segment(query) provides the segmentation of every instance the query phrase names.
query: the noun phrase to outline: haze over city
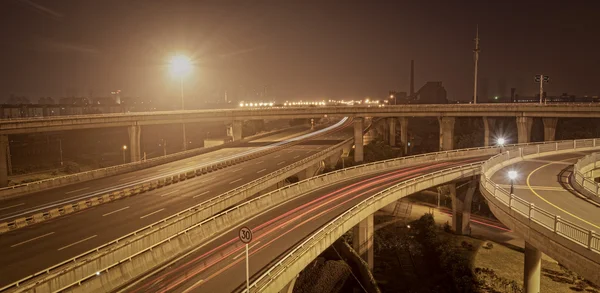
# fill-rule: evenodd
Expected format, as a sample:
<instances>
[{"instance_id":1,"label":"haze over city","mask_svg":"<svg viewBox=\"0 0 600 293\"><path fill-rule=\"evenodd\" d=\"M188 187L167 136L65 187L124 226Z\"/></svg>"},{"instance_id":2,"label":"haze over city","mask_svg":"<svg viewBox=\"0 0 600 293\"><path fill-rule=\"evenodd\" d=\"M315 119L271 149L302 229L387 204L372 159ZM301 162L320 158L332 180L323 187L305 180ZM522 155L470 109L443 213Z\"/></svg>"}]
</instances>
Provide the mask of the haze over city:
<instances>
[{"instance_id":1,"label":"haze over city","mask_svg":"<svg viewBox=\"0 0 600 293\"><path fill-rule=\"evenodd\" d=\"M415 78L417 89L427 81L442 81L450 100L468 100L472 98L474 32L479 24L481 44L480 67L480 88L492 95L509 95L512 86L522 95L535 95L537 89L532 76L542 73L552 77L546 90L551 94L599 95L600 59L596 49L600 41L600 30L595 17L600 5L597 1L369 1L124 1L8 0L0 2L0 29L2 52L0 56L0 98L6 100L10 94L27 96L35 100L41 96L104 96L117 89L128 95L156 100L171 99L177 96L178 83L169 78L165 68L169 58L176 52L192 56L197 68L185 83L191 106L195 101L223 96L224 92L267 90L276 100L381 97L390 90L409 91L409 61L415 59Z\"/></svg>"}]
</instances>

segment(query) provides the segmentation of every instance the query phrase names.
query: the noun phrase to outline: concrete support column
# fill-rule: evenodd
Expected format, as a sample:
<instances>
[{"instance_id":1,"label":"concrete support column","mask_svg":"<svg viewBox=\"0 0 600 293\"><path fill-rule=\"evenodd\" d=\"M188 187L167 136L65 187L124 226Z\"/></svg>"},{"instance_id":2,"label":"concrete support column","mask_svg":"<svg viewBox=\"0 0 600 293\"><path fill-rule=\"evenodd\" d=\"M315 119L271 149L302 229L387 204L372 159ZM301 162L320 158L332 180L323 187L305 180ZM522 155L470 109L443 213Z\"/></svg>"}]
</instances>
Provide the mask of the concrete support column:
<instances>
[{"instance_id":1,"label":"concrete support column","mask_svg":"<svg viewBox=\"0 0 600 293\"><path fill-rule=\"evenodd\" d=\"M132 162L136 162L140 161L140 152L141 154L140 145L141 127L138 125L131 125L133 126L128 126L129 143L130 157L130 161Z\"/></svg>"},{"instance_id":2,"label":"concrete support column","mask_svg":"<svg viewBox=\"0 0 600 293\"><path fill-rule=\"evenodd\" d=\"M408 117L400 117L399 119L401 130L401 136L400 138L401 146L404 155L408 154Z\"/></svg>"},{"instance_id":3,"label":"concrete support column","mask_svg":"<svg viewBox=\"0 0 600 293\"><path fill-rule=\"evenodd\" d=\"M531 130L533 122L533 118L531 117L516 117L516 122L518 134L518 143L526 143L530 142L531 136Z\"/></svg>"},{"instance_id":4,"label":"concrete support column","mask_svg":"<svg viewBox=\"0 0 600 293\"><path fill-rule=\"evenodd\" d=\"M454 137L454 133L455 117L440 117L438 118L440 129L440 151L452 150L454 145L453 141Z\"/></svg>"},{"instance_id":5,"label":"concrete support column","mask_svg":"<svg viewBox=\"0 0 600 293\"><path fill-rule=\"evenodd\" d=\"M298 277L298 275L292 279L286 286L279 291L279 293L293 293L294 285L295 287L295 282L297 281Z\"/></svg>"},{"instance_id":6,"label":"concrete support column","mask_svg":"<svg viewBox=\"0 0 600 293\"><path fill-rule=\"evenodd\" d=\"M396 145L396 127L397 119L392 117L393 118L388 118L389 128L389 142L390 146L395 147Z\"/></svg>"},{"instance_id":7,"label":"concrete support column","mask_svg":"<svg viewBox=\"0 0 600 293\"><path fill-rule=\"evenodd\" d=\"M337 164L338 160L339 161L341 154L337 153L336 153L326 159L326 166L330 169L334 169Z\"/></svg>"},{"instance_id":8,"label":"concrete support column","mask_svg":"<svg viewBox=\"0 0 600 293\"><path fill-rule=\"evenodd\" d=\"M354 250L358 253L360 257L368 263L369 269L373 269L374 265L374 261L373 240L374 235L373 214L372 214L353 227L353 246Z\"/></svg>"},{"instance_id":9,"label":"concrete support column","mask_svg":"<svg viewBox=\"0 0 600 293\"><path fill-rule=\"evenodd\" d=\"M242 139L242 127L243 121L239 120L234 120L228 128L228 135L232 137L233 141L238 141Z\"/></svg>"},{"instance_id":10,"label":"concrete support column","mask_svg":"<svg viewBox=\"0 0 600 293\"><path fill-rule=\"evenodd\" d=\"M305 169L306 170L301 171L296 175L300 181L313 177L318 167L317 165L310 165L310 166Z\"/></svg>"},{"instance_id":11,"label":"concrete support column","mask_svg":"<svg viewBox=\"0 0 600 293\"><path fill-rule=\"evenodd\" d=\"M467 190L462 192L457 193L455 183L448 185L450 189L450 193L452 200L452 228L456 235L460 235L467 234L470 229L470 218L472 202L472 199L477 186L477 179L473 178L468 184Z\"/></svg>"},{"instance_id":12,"label":"concrete support column","mask_svg":"<svg viewBox=\"0 0 600 293\"><path fill-rule=\"evenodd\" d=\"M364 128L363 123L364 119L359 117L355 118L353 123L354 127L354 142L355 146L354 153L354 161L357 163L362 162L364 159L363 130Z\"/></svg>"},{"instance_id":13,"label":"concrete support column","mask_svg":"<svg viewBox=\"0 0 600 293\"><path fill-rule=\"evenodd\" d=\"M555 141L556 128L557 124L558 118L542 118L543 123L544 127L544 141Z\"/></svg>"},{"instance_id":14,"label":"concrete support column","mask_svg":"<svg viewBox=\"0 0 600 293\"><path fill-rule=\"evenodd\" d=\"M523 285L525 293L540 293L540 285L541 263L541 252L527 242L525 242L525 251L524 258L525 256L524 267L524 285Z\"/></svg>"},{"instance_id":15,"label":"concrete support column","mask_svg":"<svg viewBox=\"0 0 600 293\"><path fill-rule=\"evenodd\" d=\"M495 118L485 117L483 117L484 129L484 146L490 146L490 142L492 138L491 136L495 125Z\"/></svg>"},{"instance_id":16,"label":"concrete support column","mask_svg":"<svg viewBox=\"0 0 600 293\"><path fill-rule=\"evenodd\" d=\"M9 144L8 135L0 135L0 187L7 187L8 185L8 159L9 161L8 154L8 150Z\"/></svg>"}]
</instances>

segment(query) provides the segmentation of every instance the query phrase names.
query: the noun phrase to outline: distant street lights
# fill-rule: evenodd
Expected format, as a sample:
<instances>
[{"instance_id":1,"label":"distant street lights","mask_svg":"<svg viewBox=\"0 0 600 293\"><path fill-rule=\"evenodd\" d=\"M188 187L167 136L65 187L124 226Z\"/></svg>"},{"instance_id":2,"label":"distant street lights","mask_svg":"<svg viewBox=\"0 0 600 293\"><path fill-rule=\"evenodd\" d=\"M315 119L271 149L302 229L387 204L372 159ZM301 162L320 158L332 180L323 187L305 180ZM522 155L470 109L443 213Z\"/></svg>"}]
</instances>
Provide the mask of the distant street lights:
<instances>
[{"instance_id":1,"label":"distant street lights","mask_svg":"<svg viewBox=\"0 0 600 293\"><path fill-rule=\"evenodd\" d=\"M184 110L184 99L183 80L185 76L189 74L192 70L192 61L187 57L183 55L177 55L172 57L169 64L170 70L172 75L180 79L181 103L181 110ZM187 150L187 143L186 136L185 123L182 123L183 141L183 151Z\"/></svg>"},{"instance_id":2,"label":"distant street lights","mask_svg":"<svg viewBox=\"0 0 600 293\"><path fill-rule=\"evenodd\" d=\"M123 163L126 164L126 154L127 146L125 145L123 145L122 150L123 159Z\"/></svg>"},{"instance_id":3,"label":"distant street lights","mask_svg":"<svg viewBox=\"0 0 600 293\"><path fill-rule=\"evenodd\" d=\"M514 182L518 175L517 171L511 170L508 172L508 176L510 180L511 185L510 192L511 195L514 194Z\"/></svg>"}]
</instances>

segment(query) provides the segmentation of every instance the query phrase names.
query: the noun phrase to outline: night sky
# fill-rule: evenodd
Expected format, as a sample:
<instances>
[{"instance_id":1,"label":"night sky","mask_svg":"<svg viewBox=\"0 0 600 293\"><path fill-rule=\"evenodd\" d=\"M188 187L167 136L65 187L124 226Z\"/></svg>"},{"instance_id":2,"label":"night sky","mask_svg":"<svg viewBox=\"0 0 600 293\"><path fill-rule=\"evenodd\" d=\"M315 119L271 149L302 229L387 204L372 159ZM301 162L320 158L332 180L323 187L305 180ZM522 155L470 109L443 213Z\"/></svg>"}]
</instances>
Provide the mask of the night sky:
<instances>
[{"instance_id":1,"label":"night sky","mask_svg":"<svg viewBox=\"0 0 600 293\"><path fill-rule=\"evenodd\" d=\"M275 0L271 1L97 0L0 0L0 100L12 94L29 96L34 103L41 96L108 96L110 91L120 89L127 95L145 97L165 101L177 97L179 84L168 75L166 65L170 56L177 52L192 56L196 63L194 71L185 81L186 96L197 101L222 95L225 90L232 92L268 86L269 94L276 96L277 100L382 97L390 90L408 91L410 59L416 60L416 89L428 81L442 81L450 99L461 100L471 99L473 82L473 40L478 23L481 42L479 95L508 95L512 86L522 95L534 95L538 89L532 76L542 73L550 76L552 82L545 87L551 95L567 92L579 95L598 95L600 91L600 0L546 1L461 1L457 0L427 1L380 0L374 1Z\"/></svg>"}]
</instances>

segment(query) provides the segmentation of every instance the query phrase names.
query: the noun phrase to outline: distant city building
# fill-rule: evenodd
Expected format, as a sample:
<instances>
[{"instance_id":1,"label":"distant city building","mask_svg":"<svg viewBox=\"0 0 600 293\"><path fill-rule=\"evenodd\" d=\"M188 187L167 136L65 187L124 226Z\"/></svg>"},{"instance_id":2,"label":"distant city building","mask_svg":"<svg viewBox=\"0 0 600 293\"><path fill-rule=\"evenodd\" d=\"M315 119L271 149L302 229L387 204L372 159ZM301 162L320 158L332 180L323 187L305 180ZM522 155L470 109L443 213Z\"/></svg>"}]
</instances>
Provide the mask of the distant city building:
<instances>
[{"instance_id":1,"label":"distant city building","mask_svg":"<svg viewBox=\"0 0 600 293\"><path fill-rule=\"evenodd\" d=\"M40 97L38 100L38 104L45 105L51 105L55 104L55 102L53 98L49 97Z\"/></svg>"},{"instance_id":2,"label":"distant city building","mask_svg":"<svg viewBox=\"0 0 600 293\"><path fill-rule=\"evenodd\" d=\"M121 90L118 90L111 92L111 96L115 104L121 104Z\"/></svg>"},{"instance_id":3,"label":"distant city building","mask_svg":"<svg viewBox=\"0 0 600 293\"><path fill-rule=\"evenodd\" d=\"M437 81L433 82L428 82L416 92L414 102L420 104L444 104L448 103L447 97L447 93L445 89L442 85L442 82Z\"/></svg>"},{"instance_id":4,"label":"distant city building","mask_svg":"<svg viewBox=\"0 0 600 293\"><path fill-rule=\"evenodd\" d=\"M87 98L83 97L69 97L65 98L60 98L59 100L59 104L68 105L74 105L83 106L88 105L91 103L90 102Z\"/></svg>"}]
</instances>

